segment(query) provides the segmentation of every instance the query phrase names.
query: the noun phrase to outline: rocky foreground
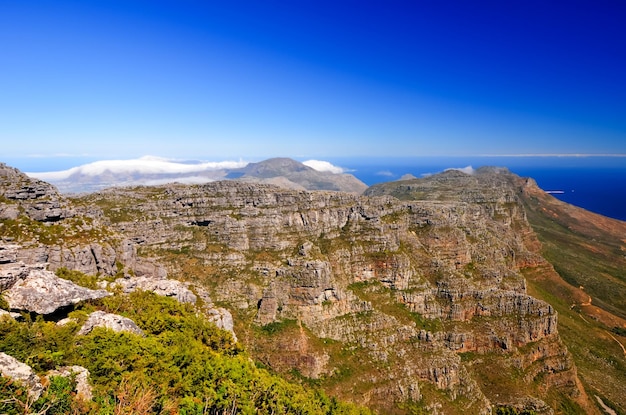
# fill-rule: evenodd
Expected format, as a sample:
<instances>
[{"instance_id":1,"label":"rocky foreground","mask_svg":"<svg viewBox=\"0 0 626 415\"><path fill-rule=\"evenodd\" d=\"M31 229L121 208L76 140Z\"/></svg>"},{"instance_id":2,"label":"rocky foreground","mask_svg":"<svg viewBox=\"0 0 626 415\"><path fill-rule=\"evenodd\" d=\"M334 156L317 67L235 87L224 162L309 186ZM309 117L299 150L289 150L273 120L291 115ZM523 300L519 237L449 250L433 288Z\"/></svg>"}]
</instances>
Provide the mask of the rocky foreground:
<instances>
[{"instance_id":1,"label":"rocky foreground","mask_svg":"<svg viewBox=\"0 0 626 415\"><path fill-rule=\"evenodd\" d=\"M65 200L52 188L5 166L0 171L4 192L0 202L1 234L4 238L0 282L9 311L25 310L47 316L93 296L105 295L116 279L118 290L148 289L186 301L198 301L188 287L200 295L207 316L233 332L258 362L297 381L314 383L332 395L368 406L382 413L492 413L498 409L558 414L565 405L581 413L602 413L583 389L573 360L559 335L557 313L551 305L528 294L524 274L551 268L540 254L541 245L528 222L520 194L535 184L501 169L483 169L477 177L448 171L429 183L405 181L403 191L430 195L427 200L390 194L388 189L370 188L366 197L340 192L291 190L264 184L233 181L194 186L177 185L115 189ZM102 287L81 297L72 294L56 308L25 308L15 291L48 270L77 270L100 277Z\"/></svg>"}]
</instances>

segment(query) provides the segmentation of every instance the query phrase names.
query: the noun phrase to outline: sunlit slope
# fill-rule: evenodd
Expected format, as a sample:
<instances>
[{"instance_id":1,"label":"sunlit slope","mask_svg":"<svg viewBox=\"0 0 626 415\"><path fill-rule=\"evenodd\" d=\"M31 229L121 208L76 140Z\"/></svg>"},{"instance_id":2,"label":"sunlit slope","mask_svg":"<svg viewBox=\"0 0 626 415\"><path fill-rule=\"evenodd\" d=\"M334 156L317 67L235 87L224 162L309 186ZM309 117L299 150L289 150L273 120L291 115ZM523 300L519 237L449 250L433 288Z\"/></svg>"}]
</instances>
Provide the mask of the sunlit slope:
<instances>
[{"instance_id":1,"label":"sunlit slope","mask_svg":"<svg viewBox=\"0 0 626 415\"><path fill-rule=\"evenodd\" d=\"M522 206L528 224L517 224L517 232L524 232L527 248L546 258L520 265L523 275L527 278L529 294L550 303L559 313L559 333L576 361L579 376L594 401L599 399L619 413L626 413L626 397L622 391L626 381L626 336L626 223L599 215L565 203L546 193L538 187L533 179L519 177L501 168L482 168L472 176L455 171L420 179L392 182L374 186L365 191L367 195L391 195L404 200L458 200L470 203L488 203L498 200L509 200L511 209L515 205Z\"/></svg>"}]
</instances>

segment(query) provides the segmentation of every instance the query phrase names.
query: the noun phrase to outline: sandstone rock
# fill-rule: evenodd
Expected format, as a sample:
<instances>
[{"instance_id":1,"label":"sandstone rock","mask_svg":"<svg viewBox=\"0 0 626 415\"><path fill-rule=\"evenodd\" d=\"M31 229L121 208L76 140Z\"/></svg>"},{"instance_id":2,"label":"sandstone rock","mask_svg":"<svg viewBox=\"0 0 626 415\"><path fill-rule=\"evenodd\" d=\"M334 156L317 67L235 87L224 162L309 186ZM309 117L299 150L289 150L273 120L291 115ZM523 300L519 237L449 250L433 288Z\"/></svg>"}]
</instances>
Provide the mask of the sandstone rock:
<instances>
[{"instance_id":1,"label":"sandstone rock","mask_svg":"<svg viewBox=\"0 0 626 415\"><path fill-rule=\"evenodd\" d=\"M33 268L32 266L29 267L22 263L13 263L9 264L0 264L0 292L1 292L10 288L19 280L26 278L30 273ZM43 269L43 266L40 267Z\"/></svg>"},{"instance_id":2,"label":"sandstone rock","mask_svg":"<svg viewBox=\"0 0 626 415\"><path fill-rule=\"evenodd\" d=\"M138 327L134 321L125 317L116 314L108 313L101 311L97 311L90 314L87 320L77 333L79 335L85 335L91 332L96 327L103 327L119 332L123 331L132 333L143 336L143 331Z\"/></svg>"},{"instance_id":3,"label":"sandstone rock","mask_svg":"<svg viewBox=\"0 0 626 415\"><path fill-rule=\"evenodd\" d=\"M38 399L43 391L43 387L38 377L34 372L31 367L0 351L0 373L1 375L18 381L27 388L30 397L34 400Z\"/></svg>"},{"instance_id":4,"label":"sandstone rock","mask_svg":"<svg viewBox=\"0 0 626 415\"><path fill-rule=\"evenodd\" d=\"M17 250L19 249L19 245L11 244L0 243L0 264L12 263L17 262Z\"/></svg>"},{"instance_id":5,"label":"sandstone rock","mask_svg":"<svg viewBox=\"0 0 626 415\"><path fill-rule=\"evenodd\" d=\"M29 218L42 222L55 222L75 215L65 199L61 197L54 186L39 180L33 179L16 169L9 167L5 163L0 163L0 195L2 195L12 203L8 206L3 206L1 211L1 217L9 219L15 219L16 206L21 207Z\"/></svg>"},{"instance_id":6,"label":"sandstone rock","mask_svg":"<svg viewBox=\"0 0 626 415\"><path fill-rule=\"evenodd\" d=\"M234 323L232 315L229 311L223 308L218 308L210 307L206 309L206 311L209 320L216 324L218 328L228 331L232 334L234 341L237 341L237 337L234 331Z\"/></svg>"},{"instance_id":7,"label":"sandstone rock","mask_svg":"<svg viewBox=\"0 0 626 415\"><path fill-rule=\"evenodd\" d=\"M452 171L427 181L405 180L395 183L399 200L384 191L372 198L343 193L288 190L262 184L235 182L217 182L199 186L165 186L159 189L114 189L97 195L111 205L128 206L128 200L136 200L127 220L110 224L133 240L140 241L146 251L170 250L178 256L167 265L169 274L197 275L217 303L230 303L254 324L264 325L288 319L298 321L311 336L340 343L342 350L356 352L373 368L356 380L366 391L364 401L381 402L381 413L391 411L395 402L419 399L425 389L418 383L428 382L454 400L461 396L471 402L471 413L488 413L491 407L489 391L483 391L461 362L458 353L471 352L516 358L529 383L541 375L562 392L576 374L563 349L558 347L557 314L550 306L529 296L519 268L542 261L526 247L532 233L519 199L519 191L510 184L508 173L495 169L472 176ZM343 363L302 351L303 359L282 355L280 345L247 337L252 349L264 354L272 367L288 370L289 363L301 373L330 375ZM534 345L546 350L538 362L530 351ZM437 408L438 402L428 402L428 407ZM285 343L297 353L301 348Z\"/></svg>"},{"instance_id":8,"label":"sandstone rock","mask_svg":"<svg viewBox=\"0 0 626 415\"><path fill-rule=\"evenodd\" d=\"M89 377L90 375L89 370L81 366L73 365L75 366L65 366L49 372L46 377L49 378L55 376L70 377L74 377L76 384L75 390L77 398L83 401L90 401L93 397L91 385L89 383Z\"/></svg>"},{"instance_id":9,"label":"sandstone rock","mask_svg":"<svg viewBox=\"0 0 626 415\"><path fill-rule=\"evenodd\" d=\"M21 318L21 314L19 313L11 312L4 310L0 309L0 320L3 318L9 318L14 319L16 320Z\"/></svg>"},{"instance_id":10,"label":"sandstone rock","mask_svg":"<svg viewBox=\"0 0 626 415\"><path fill-rule=\"evenodd\" d=\"M113 284L121 287L123 292L128 293L137 290L151 291L161 296L172 297L183 303L190 303L195 304L197 297L185 284L177 280L163 279L158 279L146 277L132 277L128 278L119 278Z\"/></svg>"},{"instance_id":11,"label":"sandstone rock","mask_svg":"<svg viewBox=\"0 0 626 415\"><path fill-rule=\"evenodd\" d=\"M50 314L61 308L78 303L85 300L101 298L110 294L104 290L93 290L79 286L67 280L62 279L53 274L52 272L36 268L29 268L28 276L15 282L12 287L2 293L4 298L12 309L23 310L40 314Z\"/></svg>"}]
</instances>

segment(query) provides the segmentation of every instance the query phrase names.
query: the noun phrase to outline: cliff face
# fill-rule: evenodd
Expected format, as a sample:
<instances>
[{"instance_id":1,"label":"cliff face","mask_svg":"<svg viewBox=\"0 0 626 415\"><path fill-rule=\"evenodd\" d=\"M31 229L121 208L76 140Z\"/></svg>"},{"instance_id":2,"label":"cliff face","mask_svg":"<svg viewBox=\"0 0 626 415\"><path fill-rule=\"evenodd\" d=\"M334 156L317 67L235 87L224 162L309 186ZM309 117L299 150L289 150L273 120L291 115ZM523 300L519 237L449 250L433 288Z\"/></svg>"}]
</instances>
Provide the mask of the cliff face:
<instances>
[{"instance_id":1,"label":"cliff face","mask_svg":"<svg viewBox=\"0 0 626 415\"><path fill-rule=\"evenodd\" d=\"M558 334L556 312L550 305L528 295L522 270L539 269L547 264L534 248L538 243L508 172L492 169L479 178L451 171L428 183L403 181L400 195L389 189L371 189L369 198L342 193L286 190L267 185L232 182L217 182L199 186L120 189L89 195L75 200L77 208L99 205L109 226L139 245L139 254L159 258L170 275L201 283L210 290L212 299L233 311L237 336L261 362L294 377L312 378L331 393L376 407L385 413L403 413L421 409L436 413L489 413L494 405L506 405L549 413L564 402L575 402L594 413L578 381L574 365ZM377 192L412 199L405 201Z\"/></svg>"},{"instance_id":2,"label":"cliff face","mask_svg":"<svg viewBox=\"0 0 626 415\"><path fill-rule=\"evenodd\" d=\"M87 274L110 276L125 272L132 272L140 275L147 274L165 276L165 270L150 261L137 257L135 245L122 235L116 233L102 224L100 210L89 207L78 208L69 200L59 194L55 187L45 182L30 178L18 170L0 163L0 235L5 242L16 243L20 247L10 262L37 263L47 263L51 271L62 267L80 271Z\"/></svg>"}]
</instances>

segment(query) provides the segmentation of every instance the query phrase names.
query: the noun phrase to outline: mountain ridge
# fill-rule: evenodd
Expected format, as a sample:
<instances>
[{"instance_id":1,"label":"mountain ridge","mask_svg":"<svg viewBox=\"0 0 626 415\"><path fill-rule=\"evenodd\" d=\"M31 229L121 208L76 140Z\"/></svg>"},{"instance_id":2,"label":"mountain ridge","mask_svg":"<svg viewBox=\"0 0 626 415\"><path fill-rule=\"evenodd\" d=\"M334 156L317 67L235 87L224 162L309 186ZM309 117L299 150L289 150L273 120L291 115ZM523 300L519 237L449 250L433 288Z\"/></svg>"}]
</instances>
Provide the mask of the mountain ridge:
<instances>
[{"instance_id":1,"label":"mountain ridge","mask_svg":"<svg viewBox=\"0 0 626 415\"><path fill-rule=\"evenodd\" d=\"M597 382L597 377L576 370L582 359L570 355L557 329L557 309L536 297L546 289L540 280L555 271L542 256L544 244L527 219L540 209L531 210L529 205L537 196L535 207L543 206L535 183L500 169L480 169L476 176L451 171L431 178L397 182L370 188L376 195L360 196L339 192L290 190L265 184L230 181L191 186L176 185L114 189L70 199L71 211L90 217L129 243L143 270L165 268L169 276L202 285L216 303L228 307L233 314L237 335L256 359L291 379L316 383L335 396L364 403L386 414L425 411L436 413L490 413L500 408L549 414L570 407L569 413L600 413L595 397L619 409L622 404L614 386ZM3 219L2 236L22 245L41 238L42 230L11 232L11 221L28 211L28 199L3 198ZM77 243L59 236L59 247L76 255L82 250L66 246ZM559 297L555 298L560 318L577 315L561 305ZM606 371L609 379L623 379L622 371ZM71 225L67 218L46 227ZM117 251L121 239L112 238L111 247ZM114 258L126 264L126 257L118 253ZM83 262L61 262L73 268ZM404 200L392 195L397 190Z\"/></svg>"},{"instance_id":2,"label":"mountain ridge","mask_svg":"<svg viewBox=\"0 0 626 415\"><path fill-rule=\"evenodd\" d=\"M254 163L236 162L178 162L152 157L143 157L136 160L104 160L77 167L62 172L28 173L32 176L47 180L54 185L63 193L86 193L102 190L108 187L124 187L142 185L160 185L169 183L198 184L219 180L240 180L273 184L283 187L302 190L328 190L343 191L360 194L368 187L352 175L346 173L321 169L317 170L298 161L288 158L273 158Z\"/></svg>"}]
</instances>

